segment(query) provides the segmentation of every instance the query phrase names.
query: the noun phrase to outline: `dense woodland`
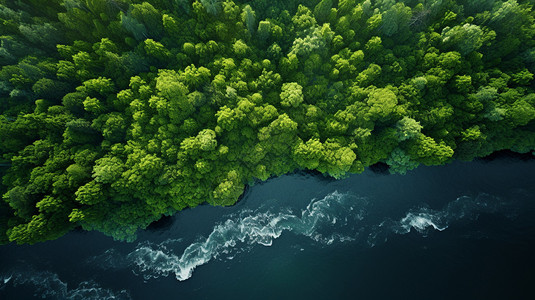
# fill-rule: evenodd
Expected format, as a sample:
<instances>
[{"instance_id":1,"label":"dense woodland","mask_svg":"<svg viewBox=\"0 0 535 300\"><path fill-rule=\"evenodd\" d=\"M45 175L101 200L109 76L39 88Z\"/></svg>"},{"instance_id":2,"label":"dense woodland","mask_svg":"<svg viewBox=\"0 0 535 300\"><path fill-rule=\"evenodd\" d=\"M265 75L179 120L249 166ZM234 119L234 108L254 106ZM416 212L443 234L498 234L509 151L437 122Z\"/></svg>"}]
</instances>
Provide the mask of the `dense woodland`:
<instances>
[{"instance_id":1,"label":"dense woodland","mask_svg":"<svg viewBox=\"0 0 535 300\"><path fill-rule=\"evenodd\" d=\"M456 159L471 160L506 148L523 154L535 150L535 100L533 74L535 70L535 1L371 0L269 0L235 1L201 0L0 0L0 171L3 177L0 225L1 242L32 243L54 239L75 228L97 230L120 240L134 240L136 231L163 217L200 204L229 205L235 203L247 184L297 170L315 170L336 178L363 171L365 167L384 162L392 173L404 173L420 165L441 165Z\"/></svg>"}]
</instances>

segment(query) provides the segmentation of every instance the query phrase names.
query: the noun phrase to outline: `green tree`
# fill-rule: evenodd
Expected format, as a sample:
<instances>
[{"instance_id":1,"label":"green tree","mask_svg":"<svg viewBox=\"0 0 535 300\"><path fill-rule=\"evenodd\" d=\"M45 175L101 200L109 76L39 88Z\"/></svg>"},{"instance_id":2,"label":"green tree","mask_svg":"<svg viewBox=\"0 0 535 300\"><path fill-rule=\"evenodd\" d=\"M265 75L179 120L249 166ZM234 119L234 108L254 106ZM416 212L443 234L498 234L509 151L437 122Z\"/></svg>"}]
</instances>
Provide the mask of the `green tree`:
<instances>
[{"instance_id":1,"label":"green tree","mask_svg":"<svg viewBox=\"0 0 535 300\"><path fill-rule=\"evenodd\" d=\"M397 3L388 9L382 16L382 21L381 30L383 34L390 37L391 36L402 33L408 30L409 24L412 17L412 10L403 3Z\"/></svg>"},{"instance_id":2,"label":"green tree","mask_svg":"<svg viewBox=\"0 0 535 300\"><path fill-rule=\"evenodd\" d=\"M392 115L395 111L396 106L398 103L397 97L394 92L387 89L376 89L369 93L367 103L369 107L368 115L369 119L374 120L388 120Z\"/></svg>"},{"instance_id":3,"label":"green tree","mask_svg":"<svg viewBox=\"0 0 535 300\"><path fill-rule=\"evenodd\" d=\"M425 165L439 165L444 163L448 161L453 155L453 150L443 142L437 143L433 138L420 134L415 140L410 143L407 153L410 157L415 158L419 162Z\"/></svg>"},{"instance_id":4,"label":"green tree","mask_svg":"<svg viewBox=\"0 0 535 300\"><path fill-rule=\"evenodd\" d=\"M396 125L398 140L400 141L404 141L413 138L418 137L421 131L422 127L419 122L407 116L406 116L402 118L404 119L399 120Z\"/></svg>"},{"instance_id":5,"label":"green tree","mask_svg":"<svg viewBox=\"0 0 535 300\"><path fill-rule=\"evenodd\" d=\"M466 55L473 51L475 51L482 47L488 40L493 38L493 35L487 34L484 33L480 26L466 23L462 26L458 25L452 28L448 27L444 28L441 35L442 37L442 41L447 48L451 48L459 51L462 55Z\"/></svg>"},{"instance_id":6,"label":"green tree","mask_svg":"<svg viewBox=\"0 0 535 300\"><path fill-rule=\"evenodd\" d=\"M407 172L415 168L419 165L418 162L414 161L410 156L406 154L404 150L400 148L395 148L392 152L389 157L386 161L389 167L389 172L393 174L398 173L403 175Z\"/></svg>"},{"instance_id":7,"label":"green tree","mask_svg":"<svg viewBox=\"0 0 535 300\"><path fill-rule=\"evenodd\" d=\"M331 0L322 0L315 6L314 10L314 14L315 18L319 23L323 23L327 21L329 16L331 12L331 9L333 5L333 1Z\"/></svg>"},{"instance_id":8,"label":"green tree","mask_svg":"<svg viewBox=\"0 0 535 300\"><path fill-rule=\"evenodd\" d=\"M282 85L281 94L280 92L281 105L284 107L298 107L303 101L302 87L297 83L293 82L291 83L285 83Z\"/></svg>"}]
</instances>

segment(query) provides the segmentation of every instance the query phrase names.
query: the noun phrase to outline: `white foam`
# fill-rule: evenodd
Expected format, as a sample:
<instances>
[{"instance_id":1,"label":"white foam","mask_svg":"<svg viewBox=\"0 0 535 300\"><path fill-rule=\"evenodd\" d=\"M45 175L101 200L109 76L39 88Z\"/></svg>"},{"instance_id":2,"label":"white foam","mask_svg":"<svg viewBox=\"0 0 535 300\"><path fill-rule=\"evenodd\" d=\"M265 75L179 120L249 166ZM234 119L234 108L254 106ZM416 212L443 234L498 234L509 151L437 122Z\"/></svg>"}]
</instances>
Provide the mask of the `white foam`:
<instances>
[{"instance_id":1,"label":"white foam","mask_svg":"<svg viewBox=\"0 0 535 300\"><path fill-rule=\"evenodd\" d=\"M328 245L338 242L347 242L355 239L348 237L336 232L330 233L336 224L337 228L347 226L349 222L362 220L365 213L363 209L363 199L345 194L335 192L320 200L313 199L299 215L293 214L288 210L279 213L267 212L258 212L229 219L214 227L212 231L207 238L188 246L180 256L173 253L173 249L169 249L163 244L154 244L146 242L139 245L136 250L129 254L129 258L146 279L174 274L177 280L182 281L191 277L195 268L221 255L234 255L253 245L271 246L274 240L280 237L284 231L291 231L297 234L309 237L315 241Z\"/></svg>"},{"instance_id":2,"label":"white foam","mask_svg":"<svg viewBox=\"0 0 535 300\"><path fill-rule=\"evenodd\" d=\"M364 220L370 208L367 200L353 195L334 192L319 200L313 199L301 212L294 212L288 208L279 208L279 212L242 210L238 215L234 215L214 227L209 235L187 246L183 251L179 252L176 240L168 240L158 244L147 242L140 243L126 258L127 265L134 266L133 273L142 275L147 280L156 277L174 275L179 282L190 278L196 268L214 259L225 261L234 259L237 254L248 251L255 245L269 246L286 231L306 237L321 245L328 245L359 241L372 247L385 242L394 234L405 234L414 231L425 237L432 232L440 232L446 230L451 223L464 219L472 220L482 213L493 213L504 207L503 201L496 197L481 195L474 198L466 196L460 197L438 210L423 206L411 209L398 219L384 218L380 220Z\"/></svg>"},{"instance_id":3,"label":"white foam","mask_svg":"<svg viewBox=\"0 0 535 300\"><path fill-rule=\"evenodd\" d=\"M126 299L131 299L130 295L125 289L117 292L107 289L102 288L96 283L92 281L82 281L75 289L70 289L67 283L61 280L57 274L49 271L17 270L8 275L4 275L2 288L9 284L15 287L21 286L32 289L35 297L46 299L46 298L59 299L76 300L80 299L99 300Z\"/></svg>"},{"instance_id":4,"label":"white foam","mask_svg":"<svg viewBox=\"0 0 535 300\"><path fill-rule=\"evenodd\" d=\"M475 197L462 196L449 203L442 210L434 210L424 206L415 209L411 209L405 216L398 221L393 221L389 219L385 220L379 226L374 226L368 237L368 244L373 247L378 243L387 241L389 233L404 234L408 233L413 229L425 236L432 231L444 231L451 223L463 220L476 220L481 213L494 213L501 211L508 213L507 207L511 206L510 203L502 200L498 197L491 196L487 194L481 194Z\"/></svg>"},{"instance_id":5,"label":"white foam","mask_svg":"<svg viewBox=\"0 0 535 300\"><path fill-rule=\"evenodd\" d=\"M413 228L422 233L431 227L436 230L441 231L445 230L448 226L443 224L441 213L440 212L435 214L426 212L422 212L416 213L409 212L405 217L400 220L400 225L403 230L395 230L396 233L408 233Z\"/></svg>"},{"instance_id":6,"label":"white foam","mask_svg":"<svg viewBox=\"0 0 535 300\"><path fill-rule=\"evenodd\" d=\"M10 275L8 276L3 278L3 283L6 284L12 279L12 275Z\"/></svg>"}]
</instances>

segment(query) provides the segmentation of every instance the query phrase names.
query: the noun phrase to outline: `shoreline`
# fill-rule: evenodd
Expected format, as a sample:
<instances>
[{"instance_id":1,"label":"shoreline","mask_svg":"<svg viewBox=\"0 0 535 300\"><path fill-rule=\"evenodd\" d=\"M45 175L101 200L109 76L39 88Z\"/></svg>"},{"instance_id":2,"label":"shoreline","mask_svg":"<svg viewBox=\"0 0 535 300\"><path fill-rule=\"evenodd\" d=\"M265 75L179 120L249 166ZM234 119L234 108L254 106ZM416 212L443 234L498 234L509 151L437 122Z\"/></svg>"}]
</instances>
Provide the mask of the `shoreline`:
<instances>
[{"instance_id":1,"label":"shoreline","mask_svg":"<svg viewBox=\"0 0 535 300\"><path fill-rule=\"evenodd\" d=\"M338 181L337 179L328 176L316 170L310 170L307 169L303 170L295 170L279 176L272 176L263 181L256 179L251 183L245 184L244 190L235 203L229 206L230 207L237 205L246 197L252 186L263 184L273 179L286 175L298 175L315 177L332 182ZM500 150L484 157L475 158L471 161L466 162L475 162L488 163L507 160L512 161L530 161L535 159L535 155L528 153L520 153L509 150ZM151 223L143 230L152 231L166 229L172 226L175 214L168 216L163 216L158 220ZM392 174L389 173L389 167L386 163L381 162L365 167L375 174L388 176ZM204 203L198 206L209 206L209 203ZM183 209L185 210L193 208L188 208Z\"/></svg>"}]
</instances>

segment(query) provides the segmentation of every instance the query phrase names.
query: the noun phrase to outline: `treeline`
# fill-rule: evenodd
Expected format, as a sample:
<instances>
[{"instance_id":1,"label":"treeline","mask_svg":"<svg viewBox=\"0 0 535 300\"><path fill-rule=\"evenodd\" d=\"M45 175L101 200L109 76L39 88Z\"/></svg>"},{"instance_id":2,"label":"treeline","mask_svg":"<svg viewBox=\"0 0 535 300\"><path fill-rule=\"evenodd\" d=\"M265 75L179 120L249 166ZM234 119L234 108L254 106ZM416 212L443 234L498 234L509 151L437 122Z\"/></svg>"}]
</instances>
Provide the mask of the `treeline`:
<instances>
[{"instance_id":1,"label":"treeline","mask_svg":"<svg viewBox=\"0 0 535 300\"><path fill-rule=\"evenodd\" d=\"M98 230L117 239L133 240L137 230L166 215L207 202L212 205L232 205L248 183L300 169L316 170L337 178L379 162L388 164L391 172L403 173L420 165L441 165L454 159L469 160L504 149L525 153L535 149L535 100L533 74L535 70L535 42L534 1L475 0L471 1L435 0L377 1L337 0L305 1L275 0L233 1L204 0L0 0L0 171L3 175L0 233L2 242L31 243L54 239L79 226L87 230Z\"/></svg>"}]
</instances>

